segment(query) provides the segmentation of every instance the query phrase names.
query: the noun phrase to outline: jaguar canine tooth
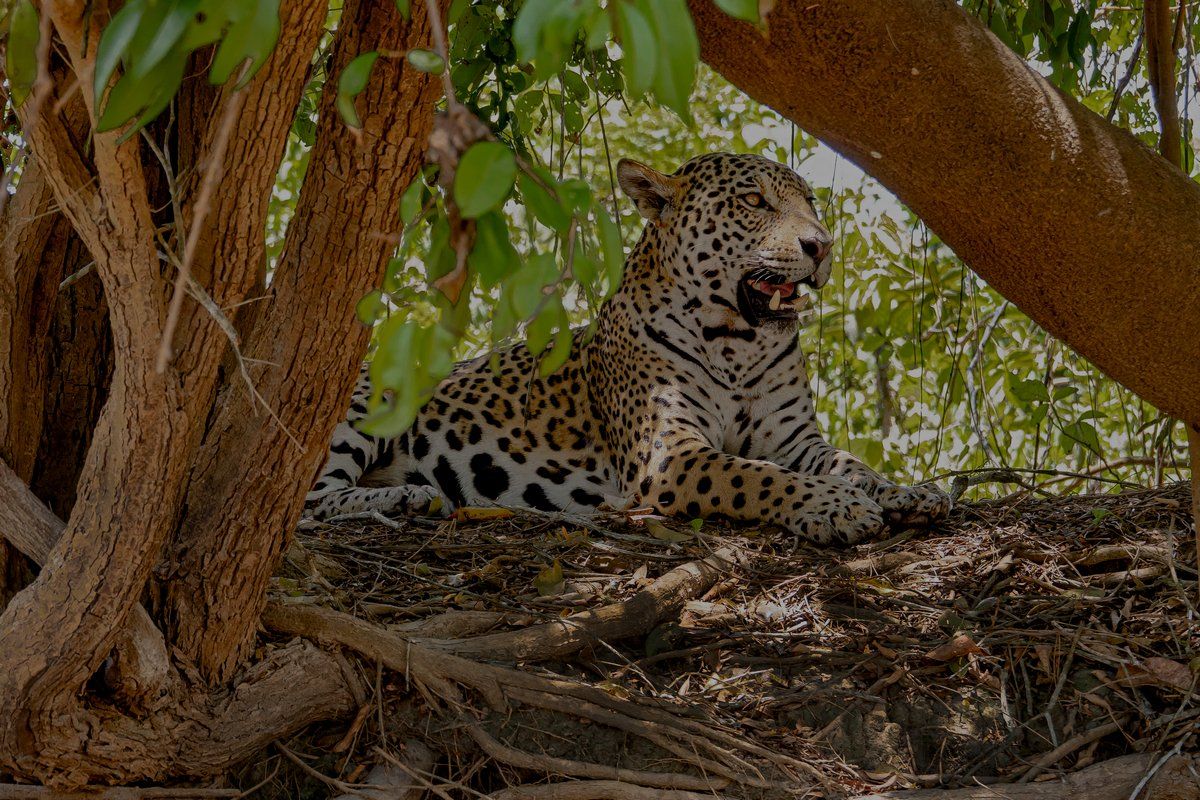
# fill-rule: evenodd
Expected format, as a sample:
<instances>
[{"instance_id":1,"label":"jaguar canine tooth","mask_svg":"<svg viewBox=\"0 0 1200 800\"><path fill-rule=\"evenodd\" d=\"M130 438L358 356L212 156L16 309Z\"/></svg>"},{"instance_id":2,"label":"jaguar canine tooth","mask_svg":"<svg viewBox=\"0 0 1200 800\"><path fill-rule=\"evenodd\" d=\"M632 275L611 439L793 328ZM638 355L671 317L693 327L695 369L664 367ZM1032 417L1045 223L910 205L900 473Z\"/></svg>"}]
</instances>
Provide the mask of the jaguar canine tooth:
<instances>
[{"instance_id":1,"label":"jaguar canine tooth","mask_svg":"<svg viewBox=\"0 0 1200 800\"><path fill-rule=\"evenodd\" d=\"M769 308L774 311L779 309L781 301L781 291L777 289L772 296L769 304Z\"/></svg>"}]
</instances>

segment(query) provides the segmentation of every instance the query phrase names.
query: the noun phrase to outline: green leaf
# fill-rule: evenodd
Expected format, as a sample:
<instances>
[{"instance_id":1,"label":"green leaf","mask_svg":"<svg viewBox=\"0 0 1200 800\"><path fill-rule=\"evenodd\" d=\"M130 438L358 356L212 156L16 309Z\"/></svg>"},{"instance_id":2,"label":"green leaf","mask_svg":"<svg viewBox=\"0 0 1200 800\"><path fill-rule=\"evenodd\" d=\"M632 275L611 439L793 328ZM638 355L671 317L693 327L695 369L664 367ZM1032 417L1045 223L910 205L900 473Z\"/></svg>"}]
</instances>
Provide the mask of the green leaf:
<instances>
[{"instance_id":1,"label":"green leaf","mask_svg":"<svg viewBox=\"0 0 1200 800\"><path fill-rule=\"evenodd\" d=\"M387 319L377 327L375 337L377 348L368 368L375 392L369 403L370 413L356 426L365 432L379 436L396 436L411 427L417 413L430 398L435 387L454 368L453 351L459 336L442 325L424 326L396 315Z\"/></svg>"},{"instance_id":2,"label":"green leaf","mask_svg":"<svg viewBox=\"0 0 1200 800\"><path fill-rule=\"evenodd\" d=\"M569 356L574 339L573 330L564 322L557 335L553 346L539 362L539 373L542 378L548 377L557 371L566 361Z\"/></svg>"},{"instance_id":3,"label":"green leaf","mask_svg":"<svg viewBox=\"0 0 1200 800\"><path fill-rule=\"evenodd\" d=\"M370 326L374 324L385 309L382 294L379 290L372 290L363 297L356 305L356 317L365 325Z\"/></svg>"},{"instance_id":4,"label":"green leaf","mask_svg":"<svg viewBox=\"0 0 1200 800\"><path fill-rule=\"evenodd\" d=\"M536 316L531 320L526 329L526 346L530 353L536 356L540 355L549 343L561 319L565 322L565 313L562 306L561 297L556 293L549 296Z\"/></svg>"},{"instance_id":5,"label":"green leaf","mask_svg":"<svg viewBox=\"0 0 1200 800\"><path fill-rule=\"evenodd\" d=\"M699 59L699 45L694 26L685 0L639 0L641 7L651 19L657 39L657 63L653 85L655 95L665 105L675 111L686 121L691 119L689 102Z\"/></svg>"},{"instance_id":6,"label":"green leaf","mask_svg":"<svg viewBox=\"0 0 1200 800\"><path fill-rule=\"evenodd\" d=\"M1102 454L1097 430L1090 422L1082 421L1077 421L1062 428L1062 433L1065 438L1064 449L1071 449L1071 443L1076 443L1097 455Z\"/></svg>"},{"instance_id":7,"label":"green leaf","mask_svg":"<svg viewBox=\"0 0 1200 800\"><path fill-rule=\"evenodd\" d=\"M543 26L553 13L560 0L526 0L518 13L512 29L512 41L516 48L518 59L524 63L530 63L536 59Z\"/></svg>"},{"instance_id":8,"label":"green leaf","mask_svg":"<svg viewBox=\"0 0 1200 800\"><path fill-rule=\"evenodd\" d=\"M245 86L256 72L266 61L278 40L280 25L278 10L280 0L253 0L253 2L231 3L228 7L236 10L231 13L231 24L223 37L214 57L209 77L213 84L224 84L247 60L249 64L237 85Z\"/></svg>"},{"instance_id":9,"label":"green leaf","mask_svg":"<svg viewBox=\"0 0 1200 800\"><path fill-rule=\"evenodd\" d=\"M544 296L544 288L555 282L559 276L559 268L552 253L539 253L529 257L524 266L505 281L505 297L511 307L515 320L525 320L536 310Z\"/></svg>"},{"instance_id":10,"label":"green leaf","mask_svg":"<svg viewBox=\"0 0 1200 800\"><path fill-rule=\"evenodd\" d=\"M1019 380L1010 375L1009 382L1009 388L1017 399L1027 403L1040 402L1048 402L1050 398L1047 388L1041 381L1033 379Z\"/></svg>"},{"instance_id":11,"label":"green leaf","mask_svg":"<svg viewBox=\"0 0 1200 800\"><path fill-rule=\"evenodd\" d=\"M559 195L565 207L570 211L579 215L584 215L590 210L592 201L592 188L588 183L577 178L564 181L558 187Z\"/></svg>"},{"instance_id":12,"label":"green leaf","mask_svg":"<svg viewBox=\"0 0 1200 800\"><path fill-rule=\"evenodd\" d=\"M420 176L417 176L403 194L400 201L400 215L402 223L406 226L411 225L422 209L425 190L425 186Z\"/></svg>"},{"instance_id":13,"label":"green leaf","mask_svg":"<svg viewBox=\"0 0 1200 800\"><path fill-rule=\"evenodd\" d=\"M124 79L139 79L147 75L167 57L181 40L192 21L201 0L183 0L176 5L169 7L164 7L165 15L151 30L153 37L147 45L136 52L136 60L126 73ZM114 16L113 23L117 21Z\"/></svg>"},{"instance_id":14,"label":"green leaf","mask_svg":"<svg viewBox=\"0 0 1200 800\"><path fill-rule=\"evenodd\" d=\"M109 92L104 105L104 109L97 124L98 131L111 131L136 117L135 122L121 137L122 142L134 135L141 126L159 114L170 102L182 80L186 65L187 54L183 52L174 52L163 61L158 68L140 81L123 78L117 82Z\"/></svg>"},{"instance_id":15,"label":"green leaf","mask_svg":"<svg viewBox=\"0 0 1200 800\"><path fill-rule=\"evenodd\" d=\"M605 275L608 285L608 294L611 295L619 285L624 265L624 254L620 230L616 224L603 209L597 209L596 216L599 228L601 247L604 257Z\"/></svg>"},{"instance_id":16,"label":"green leaf","mask_svg":"<svg viewBox=\"0 0 1200 800\"><path fill-rule=\"evenodd\" d=\"M639 9L629 2L621 2L618 6L618 29L621 45L624 55L622 62L623 70L630 94L636 96L643 94L654 85L657 56L657 49L654 31L648 18Z\"/></svg>"},{"instance_id":17,"label":"green leaf","mask_svg":"<svg viewBox=\"0 0 1200 800\"><path fill-rule=\"evenodd\" d=\"M11 11L6 49L5 72L9 82L12 99L15 106L19 106L28 97L37 78L38 68L39 19L35 8L30 0L18 0Z\"/></svg>"},{"instance_id":18,"label":"green leaf","mask_svg":"<svg viewBox=\"0 0 1200 800\"><path fill-rule=\"evenodd\" d=\"M562 78L564 86L569 97L577 102L581 102L589 96L590 92L584 79L579 73L569 70L562 73Z\"/></svg>"},{"instance_id":19,"label":"green leaf","mask_svg":"<svg viewBox=\"0 0 1200 800\"><path fill-rule=\"evenodd\" d=\"M476 225L476 236L473 248L468 257L468 266L475 271L483 285L489 288L496 285L514 271L519 263L519 257L510 240L507 222L503 214L498 211L489 211L478 218Z\"/></svg>"},{"instance_id":20,"label":"green leaf","mask_svg":"<svg viewBox=\"0 0 1200 800\"><path fill-rule=\"evenodd\" d=\"M715 0L716 5L729 16L755 24L759 23L759 0Z\"/></svg>"},{"instance_id":21,"label":"green leaf","mask_svg":"<svg viewBox=\"0 0 1200 800\"><path fill-rule=\"evenodd\" d=\"M407 59L412 66L419 71L432 74L439 74L443 72L445 67L445 63L441 56L432 51L424 49L413 49L408 52Z\"/></svg>"},{"instance_id":22,"label":"green leaf","mask_svg":"<svg viewBox=\"0 0 1200 800\"><path fill-rule=\"evenodd\" d=\"M378 52L372 51L356 56L345 68L339 77L336 99L336 106L341 117L349 127L357 129L363 126L354 104L355 97L365 89L374 63L379 56Z\"/></svg>"},{"instance_id":23,"label":"green leaf","mask_svg":"<svg viewBox=\"0 0 1200 800\"><path fill-rule=\"evenodd\" d=\"M603 9L597 9L597 11L586 24L586 38L585 45L588 50L597 50L603 48L612 35L612 23L611 16Z\"/></svg>"},{"instance_id":24,"label":"green leaf","mask_svg":"<svg viewBox=\"0 0 1200 800\"><path fill-rule=\"evenodd\" d=\"M594 285L598 277L598 266L595 260L586 253L582 252L576 252L573 259L572 268L573 274L576 280L589 291L594 291Z\"/></svg>"},{"instance_id":25,"label":"green leaf","mask_svg":"<svg viewBox=\"0 0 1200 800\"><path fill-rule=\"evenodd\" d=\"M461 18L467 9L471 7L471 0L452 0L450 7L447 13L447 19L449 24L456 24Z\"/></svg>"},{"instance_id":26,"label":"green leaf","mask_svg":"<svg viewBox=\"0 0 1200 800\"><path fill-rule=\"evenodd\" d=\"M454 181L454 198L462 215L467 218L475 218L500 205L512 190L517 172L515 159L511 151L501 143L484 141L472 145L463 156L458 166Z\"/></svg>"},{"instance_id":27,"label":"green leaf","mask_svg":"<svg viewBox=\"0 0 1200 800\"><path fill-rule=\"evenodd\" d=\"M542 184L553 185L554 181L545 170L537 169L537 179L523 171L518 177L518 187L526 205L538 220L550 228L560 232L566 231L570 223L570 215L562 206L556 198L552 196Z\"/></svg>"},{"instance_id":28,"label":"green leaf","mask_svg":"<svg viewBox=\"0 0 1200 800\"><path fill-rule=\"evenodd\" d=\"M93 86L94 96L98 106L108 83L138 29L146 4L145 0L130 0L113 17L102 33L97 50ZM10 50L12 46L10 33ZM8 76L12 78L11 69Z\"/></svg>"},{"instance_id":29,"label":"green leaf","mask_svg":"<svg viewBox=\"0 0 1200 800\"><path fill-rule=\"evenodd\" d=\"M405 20L409 20L411 16L410 0L395 0L396 7Z\"/></svg>"}]
</instances>

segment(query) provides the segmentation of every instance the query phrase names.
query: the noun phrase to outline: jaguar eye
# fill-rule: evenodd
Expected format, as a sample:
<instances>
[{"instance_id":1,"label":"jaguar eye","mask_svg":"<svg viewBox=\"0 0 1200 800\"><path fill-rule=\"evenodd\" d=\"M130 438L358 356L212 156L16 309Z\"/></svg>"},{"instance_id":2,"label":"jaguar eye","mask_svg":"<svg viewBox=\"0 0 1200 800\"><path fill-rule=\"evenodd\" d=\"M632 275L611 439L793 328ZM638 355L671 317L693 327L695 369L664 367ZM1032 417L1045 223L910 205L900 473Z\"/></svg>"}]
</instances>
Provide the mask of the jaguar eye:
<instances>
[{"instance_id":1,"label":"jaguar eye","mask_svg":"<svg viewBox=\"0 0 1200 800\"><path fill-rule=\"evenodd\" d=\"M742 201L752 208L767 208L768 205L763 195L757 192L752 192L741 196Z\"/></svg>"}]
</instances>

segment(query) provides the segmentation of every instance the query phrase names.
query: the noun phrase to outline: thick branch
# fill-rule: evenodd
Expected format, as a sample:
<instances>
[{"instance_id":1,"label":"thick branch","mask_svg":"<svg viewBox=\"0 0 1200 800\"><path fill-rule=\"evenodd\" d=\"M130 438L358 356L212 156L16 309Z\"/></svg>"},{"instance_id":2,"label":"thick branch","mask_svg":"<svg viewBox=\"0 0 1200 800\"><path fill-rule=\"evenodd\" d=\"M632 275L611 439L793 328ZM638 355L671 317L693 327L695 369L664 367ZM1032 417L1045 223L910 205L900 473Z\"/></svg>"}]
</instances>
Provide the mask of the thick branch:
<instances>
[{"instance_id":1,"label":"thick branch","mask_svg":"<svg viewBox=\"0 0 1200 800\"><path fill-rule=\"evenodd\" d=\"M1181 165L1181 133L1176 91L1176 57L1173 43L1175 26L1172 18L1170 0L1144 0L1144 26L1149 80L1160 125L1159 153L1176 167ZM1184 12L1181 8L1178 19L1183 20Z\"/></svg>"},{"instance_id":2,"label":"thick branch","mask_svg":"<svg viewBox=\"0 0 1200 800\"><path fill-rule=\"evenodd\" d=\"M228 676L249 649L266 596L267 583L283 549L286 532L294 525L337 418L347 402L370 332L354 322L354 305L380 281L393 245L400 196L417 172L431 124L436 85L400 58L382 57L375 64L366 90L356 99L364 127L358 133L346 128L335 108L336 79L326 83L312 163L321 167L308 172L262 314L243 350L263 366L251 370L260 401L251 399L240 384L231 385L219 401L220 411L202 449L189 493L175 579L169 588L169 617L177 623L173 639L209 676ZM404 21L391 0L355 0L344 7L329 71L336 76L358 54L372 50L395 53L428 46L429 28L423 6L413 3L411 23Z\"/></svg>"},{"instance_id":3,"label":"thick branch","mask_svg":"<svg viewBox=\"0 0 1200 800\"><path fill-rule=\"evenodd\" d=\"M932 0L778 0L768 18L769 36L724 14L709 0L690 0L705 60L741 89L789 117L875 176L923 219L973 269L1042 326L1168 414L1200 423L1200 317L1200 187L1136 140L1054 88L956 4Z\"/></svg>"},{"instance_id":4,"label":"thick branch","mask_svg":"<svg viewBox=\"0 0 1200 800\"><path fill-rule=\"evenodd\" d=\"M200 142L181 143L180 173L191 177L178 187L183 215L179 226L186 238L199 217L199 178L212 170L220 129L227 123L232 126L220 168L221 179L212 195L199 228L190 273L221 309L233 309L259 287L265 272L265 231L270 198L314 52L325 27L326 5L305 0L286 0L280 4L280 38L270 58L245 88L236 91L232 84L220 88L212 110L186 104L187 110L201 119L181 120L181 134L203 125ZM184 377L185 393L193 413L207 413L215 394L214 352L225 352L225 335L206 309L189 299L185 302L173 342L177 368ZM193 81L206 81L207 77L199 74Z\"/></svg>"},{"instance_id":5,"label":"thick branch","mask_svg":"<svg viewBox=\"0 0 1200 800\"><path fill-rule=\"evenodd\" d=\"M713 553L705 559L684 564L670 571L626 601L583 612L555 621L522 629L445 642L429 642L430 646L444 647L457 655L495 660L546 660L562 658L600 642L610 642L645 634L664 620L675 617L684 604L705 592L720 579L729 575L737 560L736 548L727 547Z\"/></svg>"}]
</instances>

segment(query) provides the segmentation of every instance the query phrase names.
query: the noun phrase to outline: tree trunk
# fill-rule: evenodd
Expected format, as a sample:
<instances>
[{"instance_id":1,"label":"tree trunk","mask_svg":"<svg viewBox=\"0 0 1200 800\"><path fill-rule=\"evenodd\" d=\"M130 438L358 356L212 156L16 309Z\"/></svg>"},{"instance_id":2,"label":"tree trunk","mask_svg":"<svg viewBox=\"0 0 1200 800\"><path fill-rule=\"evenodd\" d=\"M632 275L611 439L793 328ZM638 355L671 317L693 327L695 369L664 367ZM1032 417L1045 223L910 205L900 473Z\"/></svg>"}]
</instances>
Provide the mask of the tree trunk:
<instances>
[{"instance_id":1,"label":"tree trunk","mask_svg":"<svg viewBox=\"0 0 1200 800\"><path fill-rule=\"evenodd\" d=\"M46 95L19 108L33 159L16 191L27 210L52 198L61 213L26 233L15 259L46 258L49 240L70 250L70 228L91 256L99 283L59 292L59 280L77 254L52 253L57 272L9 265L0 274L0 330L17 332L0 354L0 445L12 440L21 476L0 468L0 531L44 564L36 579L0 615L0 709L0 772L63 785L206 774L307 723L355 708L357 680L333 657L307 645L268 648L262 663L246 668L268 581L354 380L369 332L353 326L353 304L380 280L391 248L400 195L419 167L436 97L433 81L393 55L381 59L360 104L366 108L361 136L347 130L334 109L337 78L327 81L316 158L271 289L273 300L241 349L267 367L252 370L257 403L251 403L240 374L229 377L216 400L233 334L224 314L261 283L267 203L316 43L324 29L326 6L299 0L283 0L280 10L282 36L269 61L245 88L186 89L177 131L157 124L150 136L175 135L176 162L162 166L139 138L87 130L97 115L91 91L54 94L92 85L97 37L87 33L111 17L107 5L47 0L39 8L60 39L53 49L75 74L53 76ZM348 2L334 43L333 76L357 54L376 48L392 54L428 44L428 24L421 7L406 24L390 0ZM175 578L187 584L163 594L160 618L174 636L166 639L138 603L164 551L182 557ZM206 677L239 679L236 692L198 685L164 658L168 650L178 660L196 659ZM73 467L58 472L34 461L39 451L49 460L64 438L73 452L88 448L77 484ZM79 497L57 496L56 511L70 512L64 525L24 487L32 476L61 491L69 484ZM92 704L93 677L104 662L114 695ZM95 359L81 393L67 390L80 355ZM39 425L48 413L65 409L72 417L59 430ZM178 216L158 196L166 185L175 185ZM69 347L71 325L84 321L81 348ZM171 301L176 285L190 287L177 316ZM40 420L34 431L15 425L14 411ZM112 351L106 399L101 353ZM46 365L61 357L59 375L48 381ZM70 112L77 106L82 130L72 130ZM105 403L92 432L86 430L102 398Z\"/></svg>"},{"instance_id":2,"label":"tree trunk","mask_svg":"<svg viewBox=\"0 0 1200 800\"><path fill-rule=\"evenodd\" d=\"M889 187L974 270L1043 327L1167 414L1200 424L1200 246L1200 186L1135 139L1058 91L956 4L945 0L778 0L769 14L767 34L725 15L709 0L688 0L697 24L703 59L741 89L811 132Z\"/></svg>"},{"instance_id":3,"label":"tree trunk","mask_svg":"<svg viewBox=\"0 0 1200 800\"><path fill-rule=\"evenodd\" d=\"M113 365L112 341L107 319L107 307L101 282L93 269L60 291L56 300L48 344L49 382L46 386L41 434L31 485L35 494L44 500L59 517L68 518L74 505L77 484L99 415L107 396ZM72 235L66 272L73 275L91 260L77 238Z\"/></svg>"},{"instance_id":4,"label":"tree trunk","mask_svg":"<svg viewBox=\"0 0 1200 800\"><path fill-rule=\"evenodd\" d=\"M209 677L228 678L250 649L265 601L268 581L303 506L304 495L324 459L329 438L350 393L368 343L369 329L354 322L354 304L380 282L399 229L399 198L420 167L438 90L438 84L397 57L381 57L375 64L369 84L357 100L363 127L360 133L348 128L335 110L333 86L323 97L312 163L321 167L308 172L264 306L245 347L247 356L269 366L249 369L258 402L235 377L221 397L217 419L202 446L187 500L188 509L173 562L179 565L167 589L167 612L175 642ZM358 54L372 50L397 53L429 45L430 29L424 6L414 3L410 22L405 22L391 2L360 0L346 3L329 73L336 76Z\"/></svg>"}]
</instances>

